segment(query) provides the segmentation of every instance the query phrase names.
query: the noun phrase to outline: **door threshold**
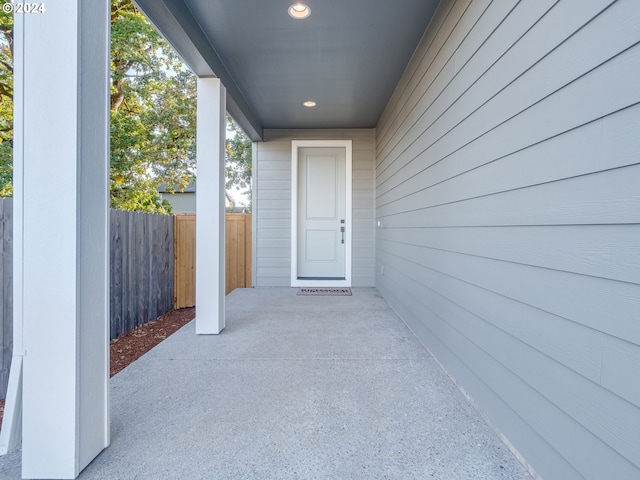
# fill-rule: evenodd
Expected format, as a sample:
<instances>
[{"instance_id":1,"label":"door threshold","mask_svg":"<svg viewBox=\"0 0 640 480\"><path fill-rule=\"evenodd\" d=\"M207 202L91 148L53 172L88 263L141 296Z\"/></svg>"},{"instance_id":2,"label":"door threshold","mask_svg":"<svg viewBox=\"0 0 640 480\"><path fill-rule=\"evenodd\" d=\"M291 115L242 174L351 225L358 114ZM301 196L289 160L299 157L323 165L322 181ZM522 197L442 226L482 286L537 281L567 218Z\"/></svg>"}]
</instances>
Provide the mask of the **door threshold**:
<instances>
[{"instance_id":1,"label":"door threshold","mask_svg":"<svg viewBox=\"0 0 640 480\"><path fill-rule=\"evenodd\" d=\"M300 280L308 280L327 281L335 280L340 281L344 281L346 277L297 277L299 281Z\"/></svg>"},{"instance_id":2,"label":"door threshold","mask_svg":"<svg viewBox=\"0 0 640 480\"><path fill-rule=\"evenodd\" d=\"M351 282L345 279L344 277L335 279L329 279L325 277L319 279L297 278L291 281L291 287L352 287Z\"/></svg>"}]
</instances>

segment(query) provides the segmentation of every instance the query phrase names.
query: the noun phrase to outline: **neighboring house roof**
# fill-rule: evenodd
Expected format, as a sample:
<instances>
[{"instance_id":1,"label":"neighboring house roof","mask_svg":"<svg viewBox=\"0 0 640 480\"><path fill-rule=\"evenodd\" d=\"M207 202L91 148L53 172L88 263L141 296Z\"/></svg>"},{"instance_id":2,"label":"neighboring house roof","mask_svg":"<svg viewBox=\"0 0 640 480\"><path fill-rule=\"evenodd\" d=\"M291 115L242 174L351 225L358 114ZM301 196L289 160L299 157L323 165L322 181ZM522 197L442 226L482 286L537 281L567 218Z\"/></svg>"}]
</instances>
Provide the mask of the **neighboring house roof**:
<instances>
[{"instance_id":1,"label":"neighboring house roof","mask_svg":"<svg viewBox=\"0 0 640 480\"><path fill-rule=\"evenodd\" d=\"M201 77L218 76L227 89L227 109L253 141L261 140L265 128L374 128L434 13L439 0L326 0L310 3L311 15L303 20L293 20L286 11L293 1L283 3L260 0L231 1L189 0L137 0L137 4L169 41L195 73ZM316 108L306 108L302 103L309 100L317 102Z\"/></svg>"},{"instance_id":2,"label":"neighboring house roof","mask_svg":"<svg viewBox=\"0 0 640 480\"><path fill-rule=\"evenodd\" d=\"M167 189L167 184L161 184L157 189L161 196L168 201L172 205L174 213L191 212L195 212L196 208L196 203L195 199L196 193L196 182L191 182L182 190L176 187L172 189ZM227 195L225 198L225 206L228 212L233 213L241 213L246 211L247 207L245 206L235 206Z\"/></svg>"},{"instance_id":3,"label":"neighboring house roof","mask_svg":"<svg viewBox=\"0 0 640 480\"><path fill-rule=\"evenodd\" d=\"M196 183L191 181L185 188L181 190L178 186L174 186L170 189L166 188L169 186L165 183L161 184L157 189L159 193L165 193L169 194L176 193L196 193Z\"/></svg>"}]
</instances>

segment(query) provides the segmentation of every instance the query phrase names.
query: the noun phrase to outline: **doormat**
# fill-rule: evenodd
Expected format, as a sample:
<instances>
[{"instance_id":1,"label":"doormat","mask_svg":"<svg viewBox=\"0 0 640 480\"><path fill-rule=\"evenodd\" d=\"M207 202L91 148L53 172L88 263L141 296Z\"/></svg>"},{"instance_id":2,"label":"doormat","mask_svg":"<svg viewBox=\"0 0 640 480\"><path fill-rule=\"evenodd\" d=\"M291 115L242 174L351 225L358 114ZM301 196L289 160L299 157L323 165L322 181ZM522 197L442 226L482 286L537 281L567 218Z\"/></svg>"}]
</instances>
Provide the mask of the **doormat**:
<instances>
[{"instance_id":1,"label":"doormat","mask_svg":"<svg viewBox=\"0 0 640 480\"><path fill-rule=\"evenodd\" d=\"M319 287L302 287L298 289L297 295L308 296L352 296L351 288L341 288Z\"/></svg>"}]
</instances>

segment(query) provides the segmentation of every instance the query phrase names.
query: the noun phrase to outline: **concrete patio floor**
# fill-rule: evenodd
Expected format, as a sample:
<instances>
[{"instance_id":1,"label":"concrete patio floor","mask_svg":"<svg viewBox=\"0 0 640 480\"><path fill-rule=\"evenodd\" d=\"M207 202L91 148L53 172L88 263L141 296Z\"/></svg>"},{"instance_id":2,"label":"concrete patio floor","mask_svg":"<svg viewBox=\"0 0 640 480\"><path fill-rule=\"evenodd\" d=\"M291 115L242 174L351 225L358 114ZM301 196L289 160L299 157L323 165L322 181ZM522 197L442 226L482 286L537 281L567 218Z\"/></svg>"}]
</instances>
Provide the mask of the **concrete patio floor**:
<instances>
[{"instance_id":1,"label":"concrete patio floor","mask_svg":"<svg viewBox=\"0 0 640 480\"><path fill-rule=\"evenodd\" d=\"M218 336L195 336L193 321L111 380L112 444L81 473L80 479L447 479L531 479L526 471L374 288L354 288L352 297L326 297L296 296L296 289L282 288L238 289L227 297L227 328ZM0 479L20 479L20 451L0 458Z\"/></svg>"}]
</instances>

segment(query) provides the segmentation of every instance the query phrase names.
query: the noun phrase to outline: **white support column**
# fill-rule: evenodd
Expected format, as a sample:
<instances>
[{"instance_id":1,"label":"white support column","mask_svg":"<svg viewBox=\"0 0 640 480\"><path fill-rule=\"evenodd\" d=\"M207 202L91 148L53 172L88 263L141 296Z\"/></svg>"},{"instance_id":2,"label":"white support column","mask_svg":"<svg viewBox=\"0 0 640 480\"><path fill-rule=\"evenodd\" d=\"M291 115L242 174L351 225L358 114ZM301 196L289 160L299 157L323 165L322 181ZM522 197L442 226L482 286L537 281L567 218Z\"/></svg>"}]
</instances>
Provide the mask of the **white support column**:
<instances>
[{"instance_id":1,"label":"white support column","mask_svg":"<svg viewBox=\"0 0 640 480\"><path fill-rule=\"evenodd\" d=\"M226 131L226 90L218 78L199 78L197 85L197 149L196 246L196 334L219 334L225 326L225 186L224 151Z\"/></svg>"},{"instance_id":2,"label":"white support column","mask_svg":"<svg viewBox=\"0 0 640 480\"><path fill-rule=\"evenodd\" d=\"M15 16L16 93L15 160L17 174L14 185L17 223L14 266L17 281L14 327L23 331L23 427L22 472L24 478L74 478L109 442L108 395L109 286L108 197L109 111L108 106L109 4L107 0L70 0L48 3L44 13Z\"/></svg>"}]
</instances>

